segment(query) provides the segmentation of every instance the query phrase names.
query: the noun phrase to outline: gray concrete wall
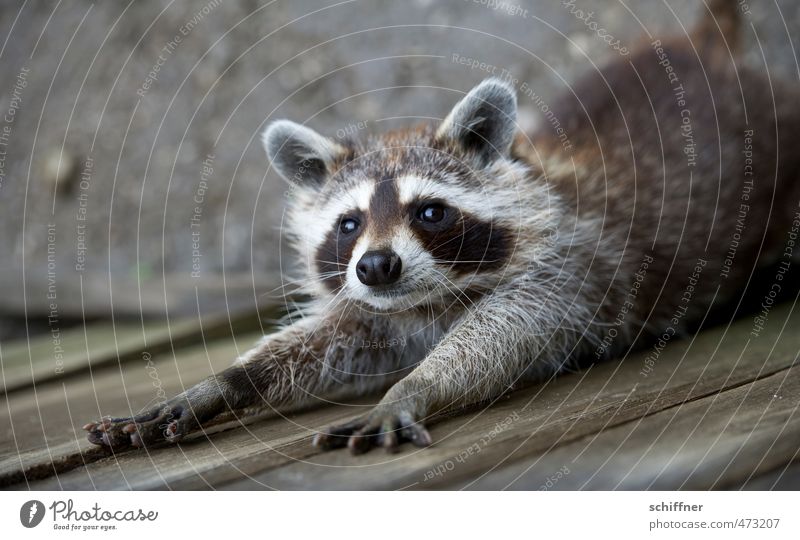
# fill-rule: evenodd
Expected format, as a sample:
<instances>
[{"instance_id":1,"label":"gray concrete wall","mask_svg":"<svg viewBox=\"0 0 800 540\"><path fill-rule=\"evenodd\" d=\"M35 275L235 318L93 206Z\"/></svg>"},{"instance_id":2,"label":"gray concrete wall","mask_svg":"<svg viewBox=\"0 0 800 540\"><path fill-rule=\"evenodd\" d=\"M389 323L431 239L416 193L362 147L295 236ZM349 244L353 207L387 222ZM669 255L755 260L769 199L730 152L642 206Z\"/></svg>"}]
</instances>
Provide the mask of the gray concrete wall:
<instances>
[{"instance_id":1,"label":"gray concrete wall","mask_svg":"<svg viewBox=\"0 0 800 540\"><path fill-rule=\"evenodd\" d=\"M199 284L222 273L273 277L279 269L279 237L285 187L269 169L257 135L271 119L289 117L333 136L366 121L367 130L381 130L414 122L409 117L443 117L460 94L491 73L507 73L536 92L545 104L579 75L619 54L572 12L579 8L629 48L643 35L682 32L691 27L702 7L702 1L574 0L572 8L559 1L494 0L332 1L76 1L5 1L0 4L0 66L4 75L0 87L2 172L0 188L0 269L10 310L20 309L25 272L28 301L46 302L47 282L53 277L62 291L120 278L127 283L160 283L164 273L191 285L194 258L200 253ZM790 0L753 4L745 18L746 62L778 77L799 78L794 52L800 44L800 3ZM536 124L538 107L527 95L520 95L523 126ZM62 294L61 310L77 310L80 296ZM475 59L480 66L464 65L459 58ZM128 291L125 302L133 302L137 291Z\"/></svg>"}]
</instances>

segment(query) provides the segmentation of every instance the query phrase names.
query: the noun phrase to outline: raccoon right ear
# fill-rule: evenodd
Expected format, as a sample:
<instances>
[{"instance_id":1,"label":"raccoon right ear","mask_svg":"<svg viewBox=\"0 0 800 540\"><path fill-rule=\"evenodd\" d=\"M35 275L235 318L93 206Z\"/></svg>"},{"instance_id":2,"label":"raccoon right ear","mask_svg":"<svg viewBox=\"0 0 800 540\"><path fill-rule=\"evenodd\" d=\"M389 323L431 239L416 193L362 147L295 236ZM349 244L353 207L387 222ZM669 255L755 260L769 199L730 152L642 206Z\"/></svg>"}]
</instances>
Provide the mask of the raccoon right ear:
<instances>
[{"instance_id":1,"label":"raccoon right ear","mask_svg":"<svg viewBox=\"0 0 800 540\"><path fill-rule=\"evenodd\" d=\"M346 151L343 147L309 128L288 120L278 120L269 125L262 135L262 141L268 156L274 167L283 178L289 182L309 186L313 185L321 186L331 172L331 168L336 158Z\"/></svg>"},{"instance_id":2,"label":"raccoon right ear","mask_svg":"<svg viewBox=\"0 0 800 540\"><path fill-rule=\"evenodd\" d=\"M437 131L437 138L454 140L465 150L473 153L484 162L488 163L507 155L515 134L516 127L517 105L515 90L510 84L498 78L489 78L477 85L459 102L442 122Z\"/></svg>"}]
</instances>

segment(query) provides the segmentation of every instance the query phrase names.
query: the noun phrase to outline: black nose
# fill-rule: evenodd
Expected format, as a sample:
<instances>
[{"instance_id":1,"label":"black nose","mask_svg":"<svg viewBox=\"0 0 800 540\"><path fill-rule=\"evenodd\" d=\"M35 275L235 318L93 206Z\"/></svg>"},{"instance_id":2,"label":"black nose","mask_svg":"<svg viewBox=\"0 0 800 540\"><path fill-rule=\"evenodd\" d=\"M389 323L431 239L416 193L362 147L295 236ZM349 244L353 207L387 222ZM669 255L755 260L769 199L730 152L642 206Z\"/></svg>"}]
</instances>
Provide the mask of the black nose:
<instances>
[{"instance_id":1,"label":"black nose","mask_svg":"<svg viewBox=\"0 0 800 540\"><path fill-rule=\"evenodd\" d=\"M380 250L366 252L357 263L356 270L359 280L364 284L368 286L387 285L394 283L399 279L402 267L401 261L398 255L392 251L388 250Z\"/></svg>"}]
</instances>

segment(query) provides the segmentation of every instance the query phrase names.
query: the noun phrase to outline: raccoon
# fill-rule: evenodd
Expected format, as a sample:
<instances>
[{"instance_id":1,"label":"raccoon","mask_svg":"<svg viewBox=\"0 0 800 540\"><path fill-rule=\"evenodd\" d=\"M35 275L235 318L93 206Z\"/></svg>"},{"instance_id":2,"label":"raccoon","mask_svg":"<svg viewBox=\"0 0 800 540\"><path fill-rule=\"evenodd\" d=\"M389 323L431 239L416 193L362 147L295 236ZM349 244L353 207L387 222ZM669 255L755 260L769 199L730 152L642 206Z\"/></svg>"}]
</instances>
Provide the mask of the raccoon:
<instances>
[{"instance_id":1,"label":"raccoon","mask_svg":"<svg viewBox=\"0 0 800 540\"><path fill-rule=\"evenodd\" d=\"M691 35L643 42L637 50L578 81L550 110L560 129L551 121L529 135L517 130L517 91L506 79L486 79L465 95L441 122L356 139L334 140L286 119L272 123L262 137L271 164L293 189L286 228L299 255L302 291L313 298L294 321L264 339L231 366L163 404L132 418L107 418L85 425L90 442L119 449L179 440L221 412L252 407L284 408L387 390L372 412L317 433L313 443L325 449L347 446L356 454L377 446L394 451L402 441L425 447L433 442L426 427L437 414L494 399L517 386L691 332L716 308L737 302L756 268L772 264L785 255L786 234L798 220L800 155L794 147L800 131L799 90L741 66L736 60L738 18L734 1L716 1Z\"/></svg>"}]
</instances>

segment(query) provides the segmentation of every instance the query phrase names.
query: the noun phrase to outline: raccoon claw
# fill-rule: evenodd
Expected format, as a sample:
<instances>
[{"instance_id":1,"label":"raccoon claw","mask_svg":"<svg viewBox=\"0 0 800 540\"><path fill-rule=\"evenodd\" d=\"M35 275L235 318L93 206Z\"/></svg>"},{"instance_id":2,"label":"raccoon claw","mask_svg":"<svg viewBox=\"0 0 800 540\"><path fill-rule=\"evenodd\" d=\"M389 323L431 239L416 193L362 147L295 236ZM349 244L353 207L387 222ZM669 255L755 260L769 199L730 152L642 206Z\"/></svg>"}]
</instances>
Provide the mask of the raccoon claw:
<instances>
[{"instance_id":1,"label":"raccoon claw","mask_svg":"<svg viewBox=\"0 0 800 540\"><path fill-rule=\"evenodd\" d=\"M115 450L120 450L132 447L139 448L162 442L177 442L184 436L199 427L199 423L189 407L178 403L161 406L139 415L127 418L118 418L104 417L98 422L90 422L82 427L88 432L87 437L91 443Z\"/></svg>"},{"instance_id":2,"label":"raccoon claw","mask_svg":"<svg viewBox=\"0 0 800 540\"><path fill-rule=\"evenodd\" d=\"M399 450L399 444L407 440L419 447L426 447L432 444L432 439L426 428L420 423L416 421L411 413L404 411L397 413L390 412L382 413L376 411L369 415L340 425L328 427L316 435L313 442L314 446L326 450L347 446L354 455L369 451L373 447L382 447L389 452L395 452Z\"/></svg>"}]
</instances>

